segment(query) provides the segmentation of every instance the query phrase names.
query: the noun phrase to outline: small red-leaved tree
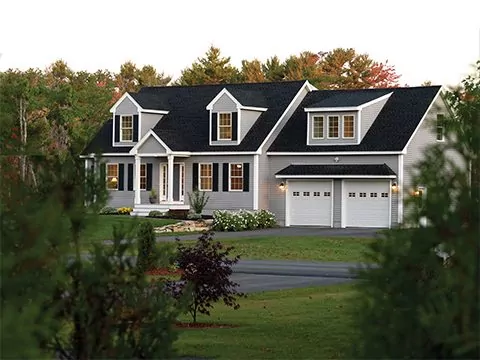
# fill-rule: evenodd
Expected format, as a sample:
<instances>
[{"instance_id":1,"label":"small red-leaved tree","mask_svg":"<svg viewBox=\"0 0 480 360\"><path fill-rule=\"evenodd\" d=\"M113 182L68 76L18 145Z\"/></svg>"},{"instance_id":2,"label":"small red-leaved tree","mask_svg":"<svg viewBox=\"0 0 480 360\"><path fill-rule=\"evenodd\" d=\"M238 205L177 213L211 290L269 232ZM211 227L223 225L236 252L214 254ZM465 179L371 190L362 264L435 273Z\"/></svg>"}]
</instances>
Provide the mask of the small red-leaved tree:
<instances>
[{"instance_id":1,"label":"small red-leaved tree","mask_svg":"<svg viewBox=\"0 0 480 360\"><path fill-rule=\"evenodd\" d=\"M177 298L189 298L188 311L191 315L194 323L196 323L198 313L210 315L210 310L217 301L223 300L224 304L235 309L239 308L237 301L238 296L239 297L244 295L237 291L238 284L229 279L233 272L232 266L238 262L239 256L230 258L229 256L234 247L226 247L219 242L213 240L213 233L207 231L201 235L193 246L187 246L183 244L177 238L177 248L178 252L177 263L182 272L180 281L170 285L174 295Z\"/></svg>"}]
</instances>

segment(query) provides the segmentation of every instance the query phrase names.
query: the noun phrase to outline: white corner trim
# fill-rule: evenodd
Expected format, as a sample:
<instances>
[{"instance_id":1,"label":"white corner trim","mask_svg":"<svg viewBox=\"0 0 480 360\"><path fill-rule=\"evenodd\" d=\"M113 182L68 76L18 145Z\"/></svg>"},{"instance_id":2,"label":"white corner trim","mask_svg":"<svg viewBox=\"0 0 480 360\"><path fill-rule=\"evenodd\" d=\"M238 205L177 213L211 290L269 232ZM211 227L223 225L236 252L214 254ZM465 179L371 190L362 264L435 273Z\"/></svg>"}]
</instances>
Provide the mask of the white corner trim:
<instances>
[{"instance_id":1,"label":"white corner trim","mask_svg":"<svg viewBox=\"0 0 480 360\"><path fill-rule=\"evenodd\" d=\"M258 111L263 112L268 110L268 108L259 107L249 106L241 106L237 109L243 110Z\"/></svg>"},{"instance_id":2,"label":"white corner trim","mask_svg":"<svg viewBox=\"0 0 480 360\"><path fill-rule=\"evenodd\" d=\"M139 142L130 150L129 154L131 155L135 155L138 153L138 149L144 144L149 137L153 136L159 143L161 145L165 148L166 152L167 155L172 153L172 151L160 138L153 130L149 130Z\"/></svg>"},{"instance_id":3,"label":"white corner trim","mask_svg":"<svg viewBox=\"0 0 480 360\"><path fill-rule=\"evenodd\" d=\"M280 179L325 179L323 178L330 179L395 179L398 177L395 175L275 175L275 178Z\"/></svg>"},{"instance_id":4,"label":"white corner trim","mask_svg":"<svg viewBox=\"0 0 480 360\"><path fill-rule=\"evenodd\" d=\"M407 143L402 151L402 153L406 153L408 147L412 140L415 136L418 131L423 124L425 119L427 115L430 111L436 101L441 94L441 88L437 93L432 101L428 107L426 111L423 115L419 123L411 136L407 142Z\"/></svg>"},{"instance_id":5,"label":"white corner trim","mask_svg":"<svg viewBox=\"0 0 480 360\"><path fill-rule=\"evenodd\" d=\"M237 108L241 107L242 105L226 88L223 88L206 107L207 110L213 110L213 106L219 99L221 97L226 94L232 101L236 104Z\"/></svg>"},{"instance_id":6,"label":"white corner trim","mask_svg":"<svg viewBox=\"0 0 480 360\"><path fill-rule=\"evenodd\" d=\"M286 186L284 193L285 200L285 226L288 227L290 226L290 195L289 182L287 179L285 184ZM276 188L276 183L275 186Z\"/></svg>"},{"instance_id":7,"label":"white corner trim","mask_svg":"<svg viewBox=\"0 0 480 360\"><path fill-rule=\"evenodd\" d=\"M398 171L397 192L398 213L397 216L398 217L397 221L399 224L403 223L403 209L404 203L403 205L404 198L403 193L404 183L403 185L404 175L404 156L405 155L402 154L398 155Z\"/></svg>"},{"instance_id":8,"label":"white corner trim","mask_svg":"<svg viewBox=\"0 0 480 360\"><path fill-rule=\"evenodd\" d=\"M361 143L362 138L361 129L362 120L361 116L362 112L360 110L357 115L358 115L357 118L358 120L356 125L357 125L356 131L357 135L357 141L356 143L357 145Z\"/></svg>"},{"instance_id":9,"label":"white corner trim","mask_svg":"<svg viewBox=\"0 0 480 360\"><path fill-rule=\"evenodd\" d=\"M142 111L142 107L138 104L128 92L125 92L117 101L111 108L110 111L111 113L115 113L118 106L118 105L122 103L125 98L128 98L137 108L138 112Z\"/></svg>"},{"instance_id":10,"label":"white corner trim","mask_svg":"<svg viewBox=\"0 0 480 360\"><path fill-rule=\"evenodd\" d=\"M259 208L259 159L260 155L254 155L253 168L253 210L258 210Z\"/></svg>"},{"instance_id":11,"label":"white corner trim","mask_svg":"<svg viewBox=\"0 0 480 360\"><path fill-rule=\"evenodd\" d=\"M389 225L389 229L392 228L392 181L390 178L389 185L389 211L388 215L389 217L388 221Z\"/></svg>"},{"instance_id":12,"label":"white corner trim","mask_svg":"<svg viewBox=\"0 0 480 360\"><path fill-rule=\"evenodd\" d=\"M341 228L345 228L346 226L346 213L347 209L346 208L346 204L345 183L343 179L341 181Z\"/></svg>"},{"instance_id":13,"label":"white corner trim","mask_svg":"<svg viewBox=\"0 0 480 360\"><path fill-rule=\"evenodd\" d=\"M334 180L332 180L331 183L331 207L330 211L331 217L331 222L330 227L333 228L334 218L334 195L335 197L334 190Z\"/></svg>"},{"instance_id":14,"label":"white corner trim","mask_svg":"<svg viewBox=\"0 0 480 360\"><path fill-rule=\"evenodd\" d=\"M316 156L321 155L334 155L338 156L347 155L395 155L402 154L402 151L377 151L379 152L371 151L349 151L343 152L339 151L335 152L320 152L267 152L267 155L272 156L301 156L312 155ZM321 146L320 144L315 146ZM338 145L343 145L342 143Z\"/></svg>"},{"instance_id":15,"label":"white corner trim","mask_svg":"<svg viewBox=\"0 0 480 360\"><path fill-rule=\"evenodd\" d=\"M299 90L280 117L274 126L266 137L261 144L257 150L257 153L260 154L263 152L263 148L278 127L282 122L293 106L293 105L298 99L301 95L304 89L306 89L310 93L309 84L307 80L303 85Z\"/></svg>"}]
</instances>

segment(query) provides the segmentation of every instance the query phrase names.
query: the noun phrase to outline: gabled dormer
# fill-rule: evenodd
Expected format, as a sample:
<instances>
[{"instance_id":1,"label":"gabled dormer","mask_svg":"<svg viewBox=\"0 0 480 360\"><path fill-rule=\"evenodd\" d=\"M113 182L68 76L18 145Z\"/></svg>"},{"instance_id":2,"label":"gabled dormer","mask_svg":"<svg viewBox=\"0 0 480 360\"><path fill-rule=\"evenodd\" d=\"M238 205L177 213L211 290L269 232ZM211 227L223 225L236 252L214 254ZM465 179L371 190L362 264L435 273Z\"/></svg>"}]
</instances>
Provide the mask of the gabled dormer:
<instances>
[{"instance_id":1,"label":"gabled dormer","mask_svg":"<svg viewBox=\"0 0 480 360\"><path fill-rule=\"evenodd\" d=\"M225 88L205 107L209 112L209 145L236 145L240 144L242 140L258 119L267 109L265 100L262 93L251 91L244 91L236 89L229 89Z\"/></svg>"},{"instance_id":2,"label":"gabled dormer","mask_svg":"<svg viewBox=\"0 0 480 360\"><path fill-rule=\"evenodd\" d=\"M133 146L151 129L158 123L164 115L168 114L167 110L153 108L149 102L149 95L138 93L125 93L112 107L110 111L113 115L112 146Z\"/></svg>"},{"instance_id":3,"label":"gabled dormer","mask_svg":"<svg viewBox=\"0 0 480 360\"><path fill-rule=\"evenodd\" d=\"M390 96L393 92L384 93L380 93L373 91L360 92L354 95L350 93L347 94L339 91L339 93L316 103L310 105L304 109L306 114L307 128L307 145L355 145L360 143L380 112Z\"/></svg>"}]
</instances>

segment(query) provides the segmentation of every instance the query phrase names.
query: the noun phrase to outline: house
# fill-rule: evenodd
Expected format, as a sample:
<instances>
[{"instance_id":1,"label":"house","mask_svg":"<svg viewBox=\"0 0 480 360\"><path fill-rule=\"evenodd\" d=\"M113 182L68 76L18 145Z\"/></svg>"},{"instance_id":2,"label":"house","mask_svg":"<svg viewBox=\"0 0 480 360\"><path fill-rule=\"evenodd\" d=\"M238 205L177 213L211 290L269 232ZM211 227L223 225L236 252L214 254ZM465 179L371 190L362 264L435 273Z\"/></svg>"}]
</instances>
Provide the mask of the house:
<instances>
[{"instance_id":1,"label":"house","mask_svg":"<svg viewBox=\"0 0 480 360\"><path fill-rule=\"evenodd\" d=\"M422 155L423 146L444 140L442 120L447 108L441 96L441 86L379 89L343 90L318 90L306 81L159 87L146 87L135 93L126 93L111 107L112 119L107 121L86 149L83 156L87 167L94 167L94 154L100 153L105 164L105 174L110 195L109 205L134 207L133 215L145 216L152 210L189 209L188 193L195 189L208 192L210 199L204 211L208 214L216 210L267 209L275 213L279 223L286 226L305 225L333 227L393 227L402 222L404 214L404 197L406 193L423 191L412 187L411 167ZM158 193L158 201L152 205L148 199L152 188Z\"/></svg>"}]
</instances>

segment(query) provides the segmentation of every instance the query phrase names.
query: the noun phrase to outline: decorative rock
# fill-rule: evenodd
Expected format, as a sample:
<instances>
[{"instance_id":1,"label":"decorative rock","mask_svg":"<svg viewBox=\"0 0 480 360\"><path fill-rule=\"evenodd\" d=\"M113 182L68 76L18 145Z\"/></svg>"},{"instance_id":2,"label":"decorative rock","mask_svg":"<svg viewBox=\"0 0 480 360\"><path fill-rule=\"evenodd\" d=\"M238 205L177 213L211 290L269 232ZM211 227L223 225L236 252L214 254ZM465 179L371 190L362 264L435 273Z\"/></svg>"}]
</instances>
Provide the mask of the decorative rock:
<instances>
[{"instance_id":1,"label":"decorative rock","mask_svg":"<svg viewBox=\"0 0 480 360\"><path fill-rule=\"evenodd\" d=\"M201 232L210 230L213 220L201 220L195 221L191 220L187 220L176 224L163 226L164 227L158 227L154 229L156 233L174 232L192 232L197 231Z\"/></svg>"}]
</instances>

